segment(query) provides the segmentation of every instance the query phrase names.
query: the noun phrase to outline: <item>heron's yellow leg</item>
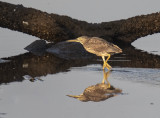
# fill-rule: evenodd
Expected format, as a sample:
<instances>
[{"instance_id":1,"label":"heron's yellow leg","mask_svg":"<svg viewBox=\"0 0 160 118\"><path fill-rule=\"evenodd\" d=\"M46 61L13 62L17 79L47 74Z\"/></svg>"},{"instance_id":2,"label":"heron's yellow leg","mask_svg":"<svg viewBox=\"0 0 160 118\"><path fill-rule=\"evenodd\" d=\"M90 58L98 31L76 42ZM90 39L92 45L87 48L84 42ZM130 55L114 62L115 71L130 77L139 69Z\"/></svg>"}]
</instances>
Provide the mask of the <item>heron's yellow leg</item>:
<instances>
[{"instance_id":1,"label":"heron's yellow leg","mask_svg":"<svg viewBox=\"0 0 160 118\"><path fill-rule=\"evenodd\" d=\"M110 71L112 67L107 63L106 64L106 65L109 69Z\"/></svg>"},{"instance_id":2,"label":"heron's yellow leg","mask_svg":"<svg viewBox=\"0 0 160 118\"><path fill-rule=\"evenodd\" d=\"M104 69L106 65L105 66L105 61L106 61L104 56L102 56L103 62L103 71Z\"/></svg>"},{"instance_id":3,"label":"heron's yellow leg","mask_svg":"<svg viewBox=\"0 0 160 118\"><path fill-rule=\"evenodd\" d=\"M107 55L108 57L105 62L105 63L108 68L107 69L109 68L109 71L112 67L106 62L110 59L110 54Z\"/></svg>"},{"instance_id":4,"label":"heron's yellow leg","mask_svg":"<svg viewBox=\"0 0 160 118\"><path fill-rule=\"evenodd\" d=\"M103 71L105 67L109 70L111 69L111 67L107 62L110 57L110 54L109 54L107 59L106 61L104 56L102 56L102 58L104 63L103 64Z\"/></svg>"},{"instance_id":5,"label":"heron's yellow leg","mask_svg":"<svg viewBox=\"0 0 160 118\"><path fill-rule=\"evenodd\" d=\"M108 88L112 87L111 86L109 80L108 82L108 78L106 78Z\"/></svg>"},{"instance_id":6,"label":"heron's yellow leg","mask_svg":"<svg viewBox=\"0 0 160 118\"><path fill-rule=\"evenodd\" d=\"M110 54L107 55L108 57L105 62L106 64L108 60L109 60L110 56L110 55Z\"/></svg>"},{"instance_id":7,"label":"heron's yellow leg","mask_svg":"<svg viewBox=\"0 0 160 118\"><path fill-rule=\"evenodd\" d=\"M105 66L104 69L105 67L109 70L111 70L111 66L107 63L105 63Z\"/></svg>"},{"instance_id":8,"label":"heron's yellow leg","mask_svg":"<svg viewBox=\"0 0 160 118\"><path fill-rule=\"evenodd\" d=\"M106 79L107 84L107 88L111 88L109 87L111 86L108 80L109 74L110 76L110 71L105 72L105 70L103 70L103 78L102 82L104 85Z\"/></svg>"},{"instance_id":9,"label":"heron's yellow leg","mask_svg":"<svg viewBox=\"0 0 160 118\"><path fill-rule=\"evenodd\" d=\"M106 57L102 56L103 62L103 71L105 67L106 67L105 58ZM107 69L108 69L108 68L107 67Z\"/></svg>"}]
</instances>

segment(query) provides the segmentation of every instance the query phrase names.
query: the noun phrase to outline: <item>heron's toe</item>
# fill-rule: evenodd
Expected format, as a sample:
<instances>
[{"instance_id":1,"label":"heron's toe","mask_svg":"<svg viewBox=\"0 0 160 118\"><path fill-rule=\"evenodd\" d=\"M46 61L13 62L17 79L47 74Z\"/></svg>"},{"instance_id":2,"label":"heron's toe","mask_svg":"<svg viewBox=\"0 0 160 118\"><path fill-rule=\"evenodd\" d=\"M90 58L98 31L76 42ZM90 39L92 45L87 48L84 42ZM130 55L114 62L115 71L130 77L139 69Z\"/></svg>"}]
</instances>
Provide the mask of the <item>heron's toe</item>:
<instances>
[{"instance_id":1,"label":"heron's toe","mask_svg":"<svg viewBox=\"0 0 160 118\"><path fill-rule=\"evenodd\" d=\"M113 69L112 68L107 62L106 64L106 68L109 70Z\"/></svg>"},{"instance_id":2,"label":"heron's toe","mask_svg":"<svg viewBox=\"0 0 160 118\"><path fill-rule=\"evenodd\" d=\"M103 71L106 67L109 71L110 70L113 68L107 63L104 63L103 66Z\"/></svg>"}]
</instances>

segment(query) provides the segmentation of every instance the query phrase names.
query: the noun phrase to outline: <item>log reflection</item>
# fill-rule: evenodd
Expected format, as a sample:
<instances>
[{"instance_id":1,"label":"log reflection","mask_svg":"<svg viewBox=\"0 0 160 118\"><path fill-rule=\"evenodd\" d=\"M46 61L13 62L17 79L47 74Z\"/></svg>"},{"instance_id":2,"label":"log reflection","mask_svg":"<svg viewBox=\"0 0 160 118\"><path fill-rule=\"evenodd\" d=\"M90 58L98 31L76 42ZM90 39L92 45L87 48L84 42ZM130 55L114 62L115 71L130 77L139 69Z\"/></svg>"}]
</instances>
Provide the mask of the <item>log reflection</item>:
<instances>
[{"instance_id":1,"label":"log reflection","mask_svg":"<svg viewBox=\"0 0 160 118\"><path fill-rule=\"evenodd\" d=\"M46 53L45 54L41 56L37 56L30 53L26 53L16 56L7 58L3 58L3 60L11 60L8 62L2 63L1 61L0 66L0 84L5 83L7 83L15 81L20 81L25 80L23 76L28 75L34 78L35 77L45 76L48 74L54 74L60 72L64 72L68 71L72 67L76 67L85 66L89 64L102 64L102 62L101 57L90 56L92 57L90 58L86 58L86 56L83 60L83 56L80 55L81 58L78 57L77 52L76 54L77 58L75 59L69 59L61 58L61 55L57 55L55 56L54 54ZM133 47L131 46L127 46L123 48L123 53L121 54L113 55L108 63L113 67L125 67L144 68L160 68L160 56L156 55L148 54L147 52L143 52L139 50L137 50ZM73 54L69 54L70 57L74 56L75 58L75 51L74 50ZM65 57L67 56L62 56Z\"/></svg>"},{"instance_id":2,"label":"log reflection","mask_svg":"<svg viewBox=\"0 0 160 118\"><path fill-rule=\"evenodd\" d=\"M84 66L88 64L88 61L89 60L67 60L60 58L57 57L52 54L49 54L47 53L42 56L37 56L30 53L26 53L24 54L12 57L6 58L4 58L11 61L4 63L0 63L0 84L5 83L7 83L15 81L23 81L25 75L28 75L33 78L43 76L45 76L49 74L54 74L60 72L67 72L70 67L80 66ZM90 64L92 62L90 61L89 61Z\"/></svg>"},{"instance_id":3,"label":"log reflection","mask_svg":"<svg viewBox=\"0 0 160 118\"><path fill-rule=\"evenodd\" d=\"M110 85L109 81L108 80L108 76L109 78L110 71L107 72L103 71L103 78L102 83L98 83L98 84L87 87L82 94L78 95L67 95L67 96L78 99L79 100L84 102L91 101L97 102L105 100L111 97L113 97L117 95L117 94L122 92L122 90L114 87L115 86Z\"/></svg>"}]
</instances>

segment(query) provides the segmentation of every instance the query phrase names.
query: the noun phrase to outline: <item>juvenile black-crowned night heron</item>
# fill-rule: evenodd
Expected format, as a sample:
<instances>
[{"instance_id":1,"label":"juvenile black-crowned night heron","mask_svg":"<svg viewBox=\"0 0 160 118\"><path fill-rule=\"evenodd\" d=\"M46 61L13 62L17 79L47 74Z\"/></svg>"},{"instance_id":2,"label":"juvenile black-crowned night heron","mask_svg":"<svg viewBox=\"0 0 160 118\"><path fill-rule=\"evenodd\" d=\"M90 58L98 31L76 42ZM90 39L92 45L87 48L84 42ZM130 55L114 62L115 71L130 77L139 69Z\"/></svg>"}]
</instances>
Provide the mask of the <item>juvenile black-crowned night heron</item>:
<instances>
[{"instance_id":1,"label":"juvenile black-crowned night heron","mask_svg":"<svg viewBox=\"0 0 160 118\"><path fill-rule=\"evenodd\" d=\"M87 87L82 94L78 95L67 95L67 96L78 99L79 100L84 102L91 101L97 102L105 100L111 97L113 97L117 95L117 94L122 92L122 90L114 87L111 85L110 84L108 80L108 77L110 73L110 71L106 72L105 71L104 69L103 71L103 78L102 83L98 83L98 84ZM106 81L107 83L104 82Z\"/></svg>"},{"instance_id":2,"label":"juvenile black-crowned night heron","mask_svg":"<svg viewBox=\"0 0 160 118\"><path fill-rule=\"evenodd\" d=\"M122 53L122 49L121 49L116 45L114 45L114 44L107 41L101 38L95 37L82 36L78 38L73 40L68 40L68 42L78 42L82 44L85 49L86 50L91 53L98 55L96 56L101 56L103 60L104 64L103 62L103 69L105 69L105 66L109 71L111 68L111 67L107 62L109 59L112 53L113 54L118 53ZM105 57L108 57L106 60Z\"/></svg>"}]
</instances>

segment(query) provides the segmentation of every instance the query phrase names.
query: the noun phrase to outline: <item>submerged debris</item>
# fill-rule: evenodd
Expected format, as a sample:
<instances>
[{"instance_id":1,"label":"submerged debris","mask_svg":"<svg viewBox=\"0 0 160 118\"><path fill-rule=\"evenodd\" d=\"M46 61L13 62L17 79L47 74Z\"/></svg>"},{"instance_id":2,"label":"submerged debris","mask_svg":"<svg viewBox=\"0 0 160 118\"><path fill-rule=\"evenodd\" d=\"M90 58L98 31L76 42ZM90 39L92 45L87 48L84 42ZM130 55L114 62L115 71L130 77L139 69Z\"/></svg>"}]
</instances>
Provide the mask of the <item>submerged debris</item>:
<instances>
[{"instance_id":1,"label":"submerged debris","mask_svg":"<svg viewBox=\"0 0 160 118\"><path fill-rule=\"evenodd\" d=\"M23 78L32 82L34 82L38 80L40 81L44 81L39 77L32 77L29 75L24 75Z\"/></svg>"},{"instance_id":2,"label":"submerged debris","mask_svg":"<svg viewBox=\"0 0 160 118\"><path fill-rule=\"evenodd\" d=\"M25 21L21 22L25 25L29 25L29 23Z\"/></svg>"}]
</instances>

